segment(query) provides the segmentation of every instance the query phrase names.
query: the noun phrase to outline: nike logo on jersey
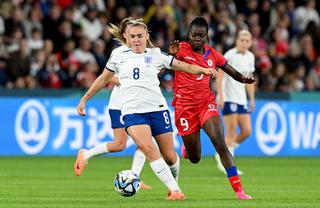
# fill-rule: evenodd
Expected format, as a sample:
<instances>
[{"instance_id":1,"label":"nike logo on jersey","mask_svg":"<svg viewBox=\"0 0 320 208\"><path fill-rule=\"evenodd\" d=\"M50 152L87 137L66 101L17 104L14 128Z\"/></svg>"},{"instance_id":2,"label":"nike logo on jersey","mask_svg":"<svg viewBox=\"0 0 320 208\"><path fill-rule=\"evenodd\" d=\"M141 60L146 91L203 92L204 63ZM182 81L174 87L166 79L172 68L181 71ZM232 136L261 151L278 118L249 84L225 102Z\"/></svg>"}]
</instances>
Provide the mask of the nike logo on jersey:
<instances>
[{"instance_id":1,"label":"nike logo on jersey","mask_svg":"<svg viewBox=\"0 0 320 208\"><path fill-rule=\"evenodd\" d=\"M165 126L165 130L166 129L170 128L170 124L169 126Z\"/></svg>"}]
</instances>

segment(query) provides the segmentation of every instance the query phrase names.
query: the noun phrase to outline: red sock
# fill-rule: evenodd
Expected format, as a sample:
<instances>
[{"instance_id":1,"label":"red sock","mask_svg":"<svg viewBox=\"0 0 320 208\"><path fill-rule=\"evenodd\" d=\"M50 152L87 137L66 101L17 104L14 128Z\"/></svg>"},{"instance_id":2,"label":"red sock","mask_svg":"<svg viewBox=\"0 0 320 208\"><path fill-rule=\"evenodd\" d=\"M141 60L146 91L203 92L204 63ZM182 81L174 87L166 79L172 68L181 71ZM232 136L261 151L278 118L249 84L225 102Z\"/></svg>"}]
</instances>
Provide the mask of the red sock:
<instances>
[{"instance_id":1,"label":"red sock","mask_svg":"<svg viewBox=\"0 0 320 208\"><path fill-rule=\"evenodd\" d=\"M242 190L242 185L240 179L238 175L230 177L229 176L229 181L234 191L237 192Z\"/></svg>"}]
</instances>

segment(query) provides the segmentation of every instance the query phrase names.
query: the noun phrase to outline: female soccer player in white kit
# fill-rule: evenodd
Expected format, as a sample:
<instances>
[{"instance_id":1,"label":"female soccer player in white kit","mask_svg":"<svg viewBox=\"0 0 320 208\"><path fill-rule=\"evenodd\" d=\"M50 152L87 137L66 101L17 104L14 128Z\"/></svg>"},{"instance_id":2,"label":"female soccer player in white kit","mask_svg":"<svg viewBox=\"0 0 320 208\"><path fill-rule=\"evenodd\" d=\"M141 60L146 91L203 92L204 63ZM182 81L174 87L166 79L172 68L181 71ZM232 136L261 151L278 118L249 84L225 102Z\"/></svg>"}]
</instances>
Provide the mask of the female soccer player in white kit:
<instances>
[{"instance_id":1,"label":"female soccer player in white kit","mask_svg":"<svg viewBox=\"0 0 320 208\"><path fill-rule=\"evenodd\" d=\"M254 109L255 105L254 98L254 84L245 84L238 82L221 70L219 71L217 79L218 103L219 106L222 110L224 122L226 129L226 143L230 152L234 157L234 149L242 142L251 135L251 119L250 114ZM248 51L252 44L252 37L250 32L246 30L241 30L238 34L235 47L226 52L224 56L227 60L229 64L243 74L249 76L255 71L255 58L252 52ZM218 169L225 173L225 170L221 162L218 154L216 154L217 164ZM248 94L250 106L248 108L247 96L246 91ZM238 135L236 131L238 125L240 128L240 132ZM242 171L237 170L240 175Z\"/></svg>"},{"instance_id":2,"label":"female soccer player in white kit","mask_svg":"<svg viewBox=\"0 0 320 208\"><path fill-rule=\"evenodd\" d=\"M174 177L177 177L179 172L179 158L174 150L172 134L172 127L169 113L167 103L161 92L157 75L162 68L171 68L172 65L175 70L182 70L189 73L198 74L214 74L214 69L207 69L194 65L190 65L175 59L172 56L162 53L159 48L146 49L147 40L149 40L148 28L144 23L133 21L129 27L128 38L128 42L131 48L118 54L112 53L104 71L95 81L84 96L81 99L77 107L78 113L82 115L84 114L85 103L111 79L116 72L119 77L121 94L121 110L126 130L136 144L144 153L150 162L150 166L159 179L166 185L169 190L168 200L183 200L185 197ZM152 141L152 135L158 143L159 150Z\"/></svg>"},{"instance_id":3,"label":"female soccer player in white kit","mask_svg":"<svg viewBox=\"0 0 320 208\"><path fill-rule=\"evenodd\" d=\"M115 76L111 79L115 84L109 99L109 113L111 121L111 126L113 130L114 136L114 140L111 142L106 142L99 144L92 148L88 150L84 149L79 150L77 160L74 165L74 171L77 176L80 176L86 165L89 159L94 156L111 152L119 152L125 149L128 135L126 133L124 124L121 117L121 108L120 103L121 99L120 95L121 95L118 78ZM129 49L126 45L126 40L125 35L128 25L130 25L130 20L135 20L131 17L123 19L118 27L112 24L108 28L109 32L113 34L121 46L113 50L113 53L117 54ZM144 154L141 150L137 149L134 154L131 170L137 174L140 175L142 169L144 165L146 158ZM141 189L150 189L151 187L141 182ZM148 42L148 46L152 46L152 42ZM137 20L142 22L142 19ZM85 163L81 163L82 160Z\"/></svg>"}]
</instances>

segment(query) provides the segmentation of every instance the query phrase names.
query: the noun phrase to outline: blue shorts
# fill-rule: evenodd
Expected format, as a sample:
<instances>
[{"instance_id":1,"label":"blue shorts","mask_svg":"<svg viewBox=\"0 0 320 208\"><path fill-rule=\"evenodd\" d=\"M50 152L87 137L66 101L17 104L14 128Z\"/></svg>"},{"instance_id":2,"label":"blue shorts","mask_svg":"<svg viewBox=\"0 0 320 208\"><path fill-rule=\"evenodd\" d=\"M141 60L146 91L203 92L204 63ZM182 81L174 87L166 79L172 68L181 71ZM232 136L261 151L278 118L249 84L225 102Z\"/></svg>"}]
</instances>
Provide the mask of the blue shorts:
<instances>
[{"instance_id":1,"label":"blue shorts","mask_svg":"<svg viewBox=\"0 0 320 208\"><path fill-rule=\"evenodd\" d=\"M121 114L121 110L109 109L109 113L111 121L111 125L112 129L121 128L125 128L124 122L123 122Z\"/></svg>"},{"instance_id":2,"label":"blue shorts","mask_svg":"<svg viewBox=\"0 0 320 208\"><path fill-rule=\"evenodd\" d=\"M164 110L164 111L153 112L145 113L137 113L125 115L123 118L125 125L126 129L131 126L143 124L149 125L151 129L152 135L154 137L158 135L163 134L169 132L173 132L173 130L169 111L168 110Z\"/></svg>"},{"instance_id":3,"label":"blue shorts","mask_svg":"<svg viewBox=\"0 0 320 208\"><path fill-rule=\"evenodd\" d=\"M250 113L250 111L246 105L240 105L235 103L229 102L225 102L224 105L223 112L222 110L223 115L238 114L243 114Z\"/></svg>"}]
</instances>

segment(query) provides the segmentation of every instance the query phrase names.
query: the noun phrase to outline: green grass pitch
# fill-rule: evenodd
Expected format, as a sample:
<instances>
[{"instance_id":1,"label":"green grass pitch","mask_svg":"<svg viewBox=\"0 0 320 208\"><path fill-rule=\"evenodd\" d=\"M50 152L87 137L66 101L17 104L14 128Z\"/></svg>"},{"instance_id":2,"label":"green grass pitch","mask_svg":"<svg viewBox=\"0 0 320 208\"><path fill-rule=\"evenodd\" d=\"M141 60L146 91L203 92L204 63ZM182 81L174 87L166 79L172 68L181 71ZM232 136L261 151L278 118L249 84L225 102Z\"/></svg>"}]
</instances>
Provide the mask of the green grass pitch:
<instances>
[{"instance_id":1,"label":"green grass pitch","mask_svg":"<svg viewBox=\"0 0 320 208\"><path fill-rule=\"evenodd\" d=\"M206 207L233 208L244 207L248 208L261 207L269 208L274 207L299 208L308 207L313 208L320 207L320 158L237 158L238 167L246 173L241 178L246 192L253 196L254 200L244 201L236 200L227 178L216 169L215 162L212 158L203 158L199 164L194 165L183 159L181 161L180 185L187 198L185 201L165 201L167 192L165 187L155 176L147 164L140 175L145 182L154 188L147 191L141 190L133 197L128 198L122 197L115 192L113 186L113 179L117 172L130 168L132 158L104 157L92 158L82 176L76 177L73 173L73 165L75 158L67 157L44 157L40 158L26 157L0 157L0 207L7 208L29 208L33 207L40 208L49 208L53 207L66 208L73 207L77 208L112 207L195 207L199 208Z\"/></svg>"}]
</instances>

